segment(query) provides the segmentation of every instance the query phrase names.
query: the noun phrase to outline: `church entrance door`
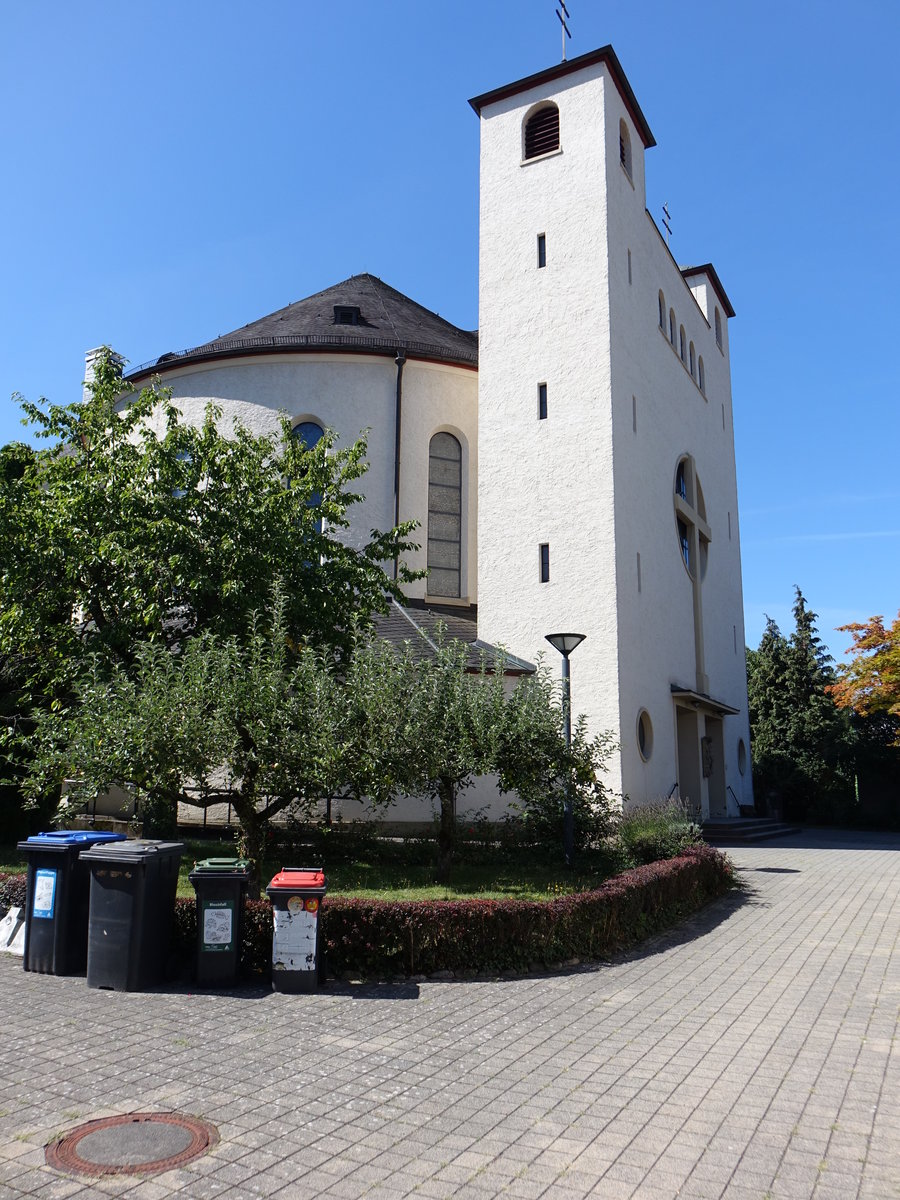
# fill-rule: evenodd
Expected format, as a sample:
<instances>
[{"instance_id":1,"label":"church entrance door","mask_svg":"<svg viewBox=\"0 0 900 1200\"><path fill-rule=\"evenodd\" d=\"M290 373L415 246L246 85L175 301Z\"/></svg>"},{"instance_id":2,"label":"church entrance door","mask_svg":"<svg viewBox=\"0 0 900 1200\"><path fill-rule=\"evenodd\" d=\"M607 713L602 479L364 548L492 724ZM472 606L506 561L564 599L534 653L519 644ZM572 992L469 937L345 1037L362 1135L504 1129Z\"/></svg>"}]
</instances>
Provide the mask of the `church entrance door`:
<instances>
[{"instance_id":1,"label":"church entrance door","mask_svg":"<svg viewBox=\"0 0 900 1200\"><path fill-rule=\"evenodd\" d=\"M707 786L709 816L712 819L727 817L727 808L724 757L723 719L707 715L705 719L705 734L702 745L703 771Z\"/></svg>"},{"instance_id":2,"label":"church entrance door","mask_svg":"<svg viewBox=\"0 0 900 1200\"><path fill-rule=\"evenodd\" d=\"M698 715L695 709L676 706L676 724L677 758L679 795L686 806L696 819L702 819L703 802L700 754L700 733Z\"/></svg>"}]
</instances>

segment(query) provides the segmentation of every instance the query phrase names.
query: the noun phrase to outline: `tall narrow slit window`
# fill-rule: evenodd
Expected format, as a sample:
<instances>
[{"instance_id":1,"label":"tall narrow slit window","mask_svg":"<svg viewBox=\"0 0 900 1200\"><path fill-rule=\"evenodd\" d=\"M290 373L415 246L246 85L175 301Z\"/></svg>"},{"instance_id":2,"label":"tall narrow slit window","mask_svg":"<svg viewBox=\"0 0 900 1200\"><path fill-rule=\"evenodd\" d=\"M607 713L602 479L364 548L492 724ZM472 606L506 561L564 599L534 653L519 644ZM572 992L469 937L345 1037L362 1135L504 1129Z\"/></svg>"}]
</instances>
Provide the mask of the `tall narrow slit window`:
<instances>
[{"instance_id":1,"label":"tall narrow slit window","mask_svg":"<svg viewBox=\"0 0 900 1200\"><path fill-rule=\"evenodd\" d=\"M526 121L524 135L524 159L531 159L559 149L560 143L560 134L559 111L555 104L548 104L534 112Z\"/></svg>"},{"instance_id":2,"label":"tall narrow slit window","mask_svg":"<svg viewBox=\"0 0 900 1200\"><path fill-rule=\"evenodd\" d=\"M542 268L546 266L546 235L543 233L537 235L537 264L538 268Z\"/></svg>"},{"instance_id":3,"label":"tall narrow slit window","mask_svg":"<svg viewBox=\"0 0 900 1200\"><path fill-rule=\"evenodd\" d=\"M546 420L548 415L547 392L547 384L543 382L538 384L538 416L540 420Z\"/></svg>"},{"instance_id":4,"label":"tall narrow slit window","mask_svg":"<svg viewBox=\"0 0 900 1200\"><path fill-rule=\"evenodd\" d=\"M660 290L658 294L658 305L659 327L665 333L666 325L666 315L665 300L663 292Z\"/></svg>"},{"instance_id":5,"label":"tall narrow slit window","mask_svg":"<svg viewBox=\"0 0 900 1200\"><path fill-rule=\"evenodd\" d=\"M428 516L427 542L428 594L458 599L461 595L462 451L460 442L451 434L443 432L434 435L430 441L429 460Z\"/></svg>"},{"instance_id":6,"label":"tall narrow slit window","mask_svg":"<svg viewBox=\"0 0 900 1200\"><path fill-rule=\"evenodd\" d=\"M302 421L293 427L292 436L300 441L303 446L309 451L316 446L323 436L324 430L318 423L311 421ZM322 497L320 492L314 492L310 495L308 503L309 507L315 507L321 504ZM315 528L317 533L322 533L323 523L321 517L316 521Z\"/></svg>"},{"instance_id":7,"label":"tall narrow slit window","mask_svg":"<svg viewBox=\"0 0 900 1200\"><path fill-rule=\"evenodd\" d=\"M541 583L549 582L550 574L549 543L544 543L539 545L539 577Z\"/></svg>"},{"instance_id":8,"label":"tall narrow slit window","mask_svg":"<svg viewBox=\"0 0 900 1200\"><path fill-rule=\"evenodd\" d=\"M674 347L676 343L676 320L674 312L674 309L670 309L669 316L669 332L670 342Z\"/></svg>"},{"instance_id":9,"label":"tall narrow slit window","mask_svg":"<svg viewBox=\"0 0 900 1200\"><path fill-rule=\"evenodd\" d=\"M621 119L619 129L619 139L620 161L621 165L631 180L632 177L632 155L630 134L627 126L624 120Z\"/></svg>"}]
</instances>

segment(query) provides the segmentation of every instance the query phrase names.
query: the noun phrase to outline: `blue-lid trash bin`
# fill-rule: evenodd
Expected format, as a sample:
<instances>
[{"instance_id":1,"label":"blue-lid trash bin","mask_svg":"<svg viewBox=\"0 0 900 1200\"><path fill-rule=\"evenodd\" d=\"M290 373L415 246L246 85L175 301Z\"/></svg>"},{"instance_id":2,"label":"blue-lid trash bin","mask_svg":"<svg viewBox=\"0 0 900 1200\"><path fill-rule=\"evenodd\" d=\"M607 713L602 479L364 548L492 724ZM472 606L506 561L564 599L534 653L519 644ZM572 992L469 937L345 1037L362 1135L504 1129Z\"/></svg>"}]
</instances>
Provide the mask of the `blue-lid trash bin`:
<instances>
[{"instance_id":1,"label":"blue-lid trash bin","mask_svg":"<svg viewBox=\"0 0 900 1200\"><path fill-rule=\"evenodd\" d=\"M195 863L188 877L195 889L197 908L197 942L195 966L195 981L200 986L228 986L236 981L239 969L244 909L250 873L250 862L238 858L213 857Z\"/></svg>"},{"instance_id":2,"label":"blue-lid trash bin","mask_svg":"<svg viewBox=\"0 0 900 1200\"><path fill-rule=\"evenodd\" d=\"M136 839L92 847L82 853L82 860L89 864L91 875L88 934L87 983L88 987L130 991L141 990L162 981L170 957L172 922L183 843Z\"/></svg>"},{"instance_id":3,"label":"blue-lid trash bin","mask_svg":"<svg viewBox=\"0 0 900 1200\"><path fill-rule=\"evenodd\" d=\"M92 846L125 840L125 834L96 831L67 831L63 830L36 834L17 844L27 859L26 912L23 965L26 971L59 975L79 974L85 971L87 956L90 874L88 865L80 860L80 852Z\"/></svg>"}]
</instances>

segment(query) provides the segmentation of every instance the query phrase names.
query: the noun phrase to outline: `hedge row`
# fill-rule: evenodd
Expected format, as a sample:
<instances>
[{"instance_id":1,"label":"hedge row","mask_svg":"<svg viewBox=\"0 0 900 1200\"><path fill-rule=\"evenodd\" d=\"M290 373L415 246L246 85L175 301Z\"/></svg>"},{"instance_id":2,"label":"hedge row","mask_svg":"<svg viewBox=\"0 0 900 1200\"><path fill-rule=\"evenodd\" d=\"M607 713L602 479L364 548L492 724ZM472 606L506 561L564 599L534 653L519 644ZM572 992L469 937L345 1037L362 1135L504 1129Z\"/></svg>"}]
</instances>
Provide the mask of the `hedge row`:
<instances>
[{"instance_id":1,"label":"hedge row","mask_svg":"<svg viewBox=\"0 0 900 1200\"><path fill-rule=\"evenodd\" d=\"M713 848L701 844L675 858L630 870L608 881L596 890L569 895L545 902L479 899L444 901L384 901L329 897L320 911L329 972L371 979L447 971L466 974L528 969L574 959L589 961L607 957L670 925L735 885L731 861ZM246 904L242 950L242 969L249 974L266 974L271 960L272 910L267 899ZM196 936L196 904L191 898L176 901L173 949L183 964L192 961ZM0 878L0 905L4 887L17 878L24 885L24 877Z\"/></svg>"}]
</instances>

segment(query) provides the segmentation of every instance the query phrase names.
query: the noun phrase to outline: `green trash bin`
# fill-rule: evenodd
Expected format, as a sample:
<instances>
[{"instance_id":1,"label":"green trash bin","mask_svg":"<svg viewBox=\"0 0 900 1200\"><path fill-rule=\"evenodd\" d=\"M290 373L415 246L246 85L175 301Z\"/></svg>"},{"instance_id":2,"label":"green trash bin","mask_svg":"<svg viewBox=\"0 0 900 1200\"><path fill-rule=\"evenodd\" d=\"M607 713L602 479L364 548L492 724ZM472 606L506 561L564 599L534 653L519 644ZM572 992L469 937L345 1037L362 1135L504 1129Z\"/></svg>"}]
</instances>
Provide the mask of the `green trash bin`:
<instances>
[{"instance_id":1,"label":"green trash bin","mask_svg":"<svg viewBox=\"0 0 900 1200\"><path fill-rule=\"evenodd\" d=\"M238 974L243 925L244 907L250 872L250 862L238 858L214 857L196 863L188 876L196 892L197 922L196 983L205 986L226 986L235 983Z\"/></svg>"}]
</instances>

